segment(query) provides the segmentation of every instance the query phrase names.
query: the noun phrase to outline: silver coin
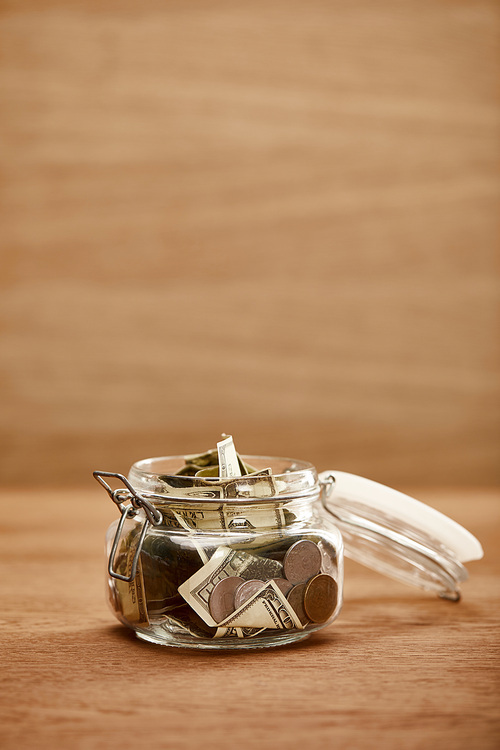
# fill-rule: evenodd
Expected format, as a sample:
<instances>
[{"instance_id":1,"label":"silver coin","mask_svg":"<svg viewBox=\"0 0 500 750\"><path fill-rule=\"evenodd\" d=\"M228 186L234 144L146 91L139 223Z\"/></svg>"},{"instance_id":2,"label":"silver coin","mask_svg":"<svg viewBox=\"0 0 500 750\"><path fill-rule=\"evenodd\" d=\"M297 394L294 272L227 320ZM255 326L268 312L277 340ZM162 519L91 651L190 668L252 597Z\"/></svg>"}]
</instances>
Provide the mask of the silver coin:
<instances>
[{"instance_id":1,"label":"silver coin","mask_svg":"<svg viewBox=\"0 0 500 750\"><path fill-rule=\"evenodd\" d=\"M247 580L254 579L265 581L275 577L279 577L283 575L283 565L278 561L273 559L261 557L256 555L250 555L247 553L240 553L246 555L248 562L244 569L244 575Z\"/></svg>"},{"instance_id":2,"label":"silver coin","mask_svg":"<svg viewBox=\"0 0 500 750\"><path fill-rule=\"evenodd\" d=\"M293 583L284 578L274 578L273 581L283 594L286 596L293 586Z\"/></svg>"},{"instance_id":3,"label":"silver coin","mask_svg":"<svg viewBox=\"0 0 500 750\"><path fill-rule=\"evenodd\" d=\"M235 591L243 582L242 578L236 576L232 576L221 580L214 587L209 598L209 610L211 615L216 623L223 621L227 617L235 610Z\"/></svg>"},{"instance_id":4,"label":"silver coin","mask_svg":"<svg viewBox=\"0 0 500 750\"><path fill-rule=\"evenodd\" d=\"M302 540L293 544L286 553L284 559L284 572L286 577L291 583L296 584L305 582L320 572L321 568L321 553L317 545L313 542L309 540Z\"/></svg>"},{"instance_id":5,"label":"silver coin","mask_svg":"<svg viewBox=\"0 0 500 750\"><path fill-rule=\"evenodd\" d=\"M321 572L329 575L335 578L337 577L337 559L334 547L322 540L318 541L318 547L320 551L322 559L321 568Z\"/></svg>"},{"instance_id":6,"label":"silver coin","mask_svg":"<svg viewBox=\"0 0 500 750\"><path fill-rule=\"evenodd\" d=\"M251 579L241 583L235 591L234 600L235 609L237 609L262 588L265 586L265 582L261 580Z\"/></svg>"}]
</instances>

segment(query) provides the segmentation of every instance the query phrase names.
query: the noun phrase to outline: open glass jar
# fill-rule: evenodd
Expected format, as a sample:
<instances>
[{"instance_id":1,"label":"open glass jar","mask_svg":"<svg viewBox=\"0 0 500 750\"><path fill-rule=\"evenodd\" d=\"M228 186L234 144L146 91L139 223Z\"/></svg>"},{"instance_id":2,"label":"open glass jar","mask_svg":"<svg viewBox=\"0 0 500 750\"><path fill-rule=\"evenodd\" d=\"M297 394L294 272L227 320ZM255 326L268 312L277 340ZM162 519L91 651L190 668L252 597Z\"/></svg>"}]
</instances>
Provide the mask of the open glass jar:
<instances>
[{"instance_id":1,"label":"open glass jar","mask_svg":"<svg viewBox=\"0 0 500 750\"><path fill-rule=\"evenodd\" d=\"M344 540L347 554L377 570L455 600L459 599L459 583L468 576L462 562L483 556L479 542L462 527L424 504L363 478L339 472L318 473L310 463L283 458L244 456L258 470L272 469L270 473L221 478L176 475L184 460L182 456L145 459L134 464L127 478L113 472L93 472L120 510L121 518L110 525L106 539L109 601L115 616L141 639L163 645L217 649L275 646L300 640L331 623L339 614L342 602Z\"/></svg>"}]
</instances>

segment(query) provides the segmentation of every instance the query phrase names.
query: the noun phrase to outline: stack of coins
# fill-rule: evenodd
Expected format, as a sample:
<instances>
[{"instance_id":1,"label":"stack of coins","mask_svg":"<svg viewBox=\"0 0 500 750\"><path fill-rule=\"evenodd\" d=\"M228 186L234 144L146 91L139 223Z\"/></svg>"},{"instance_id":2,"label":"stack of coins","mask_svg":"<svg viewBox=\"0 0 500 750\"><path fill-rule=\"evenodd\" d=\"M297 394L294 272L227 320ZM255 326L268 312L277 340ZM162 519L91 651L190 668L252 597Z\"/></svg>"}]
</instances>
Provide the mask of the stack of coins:
<instances>
[{"instance_id":1,"label":"stack of coins","mask_svg":"<svg viewBox=\"0 0 500 750\"><path fill-rule=\"evenodd\" d=\"M220 581L214 586L209 599L209 610L215 622L221 622L239 608L270 581L271 579L284 595L303 626L312 623L324 623L331 617L337 605L338 592L337 583L331 574L322 572L325 565L325 555L314 541L300 540L291 545L285 554L283 562L283 576L266 580L251 578L246 580L239 576L230 576ZM333 562L329 560L329 572L333 572Z\"/></svg>"},{"instance_id":2,"label":"stack of coins","mask_svg":"<svg viewBox=\"0 0 500 750\"><path fill-rule=\"evenodd\" d=\"M322 572L322 554L317 544L309 540L301 540L292 545L285 555L283 564L285 577L293 586L287 594L287 598L302 624L315 623L324 623L332 616L337 604L338 589L335 579L330 575Z\"/></svg>"}]
</instances>

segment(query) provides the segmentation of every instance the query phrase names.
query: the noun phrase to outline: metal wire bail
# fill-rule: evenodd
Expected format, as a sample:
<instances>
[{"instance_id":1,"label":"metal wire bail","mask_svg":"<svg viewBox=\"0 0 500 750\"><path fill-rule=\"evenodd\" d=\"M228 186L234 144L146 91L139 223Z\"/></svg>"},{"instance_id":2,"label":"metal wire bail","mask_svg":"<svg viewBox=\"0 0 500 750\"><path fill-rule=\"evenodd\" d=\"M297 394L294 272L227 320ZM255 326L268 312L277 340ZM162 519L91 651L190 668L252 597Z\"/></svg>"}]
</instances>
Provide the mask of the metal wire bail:
<instances>
[{"instance_id":1,"label":"metal wire bail","mask_svg":"<svg viewBox=\"0 0 500 750\"><path fill-rule=\"evenodd\" d=\"M153 525L161 525L163 518L161 512L153 506L145 496L136 491L125 476L119 473L98 471L94 471L93 476L105 489L108 493L110 497L122 513L125 506L123 502L129 500L135 510L143 509L149 522ZM113 490L104 477L119 479L125 486L126 490L121 488Z\"/></svg>"},{"instance_id":2,"label":"metal wire bail","mask_svg":"<svg viewBox=\"0 0 500 750\"><path fill-rule=\"evenodd\" d=\"M108 572L111 577L130 583L135 577L139 558L146 533L150 525L158 525L162 523L163 519L161 512L154 507L146 498L136 492L125 476L119 473L94 471L93 476L105 489L114 503L118 506L121 514L113 542L108 562ZM146 517L143 524L135 553L133 558L131 570L129 575L123 575L114 569L114 561L124 525L126 519L137 515L140 509L144 510ZM113 477L119 480L124 484L126 489L120 488L113 490L109 483L103 477L109 478ZM130 504L125 503L130 500Z\"/></svg>"}]
</instances>

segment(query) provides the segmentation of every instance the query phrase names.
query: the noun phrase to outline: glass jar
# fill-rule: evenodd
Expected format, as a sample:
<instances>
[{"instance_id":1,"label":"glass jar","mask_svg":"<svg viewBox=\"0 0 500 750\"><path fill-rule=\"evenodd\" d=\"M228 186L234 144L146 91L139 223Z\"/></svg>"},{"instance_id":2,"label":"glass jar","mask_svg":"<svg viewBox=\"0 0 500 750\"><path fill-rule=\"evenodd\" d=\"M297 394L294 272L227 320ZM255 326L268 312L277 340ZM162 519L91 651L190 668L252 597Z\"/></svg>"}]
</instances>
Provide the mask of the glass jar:
<instances>
[{"instance_id":1,"label":"glass jar","mask_svg":"<svg viewBox=\"0 0 500 750\"><path fill-rule=\"evenodd\" d=\"M133 465L127 478L114 472L93 472L120 510L121 517L109 527L105 543L108 562L107 590L111 609L123 624L133 629L140 639L163 645L204 648L253 648L282 645L303 639L336 620L342 605L344 540L347 554L377 570L455 600L459 600L459 583L468 576L462 562L483 556L479 542L462 527L424 504L376 483L341 472L318 472L310 463L285 458L244 456L261 474L224 478L181 476L176 474L185 461L182 456L145 459ZM122 484L114 490L111 482Z\"/></svg>"}]
</instances>

